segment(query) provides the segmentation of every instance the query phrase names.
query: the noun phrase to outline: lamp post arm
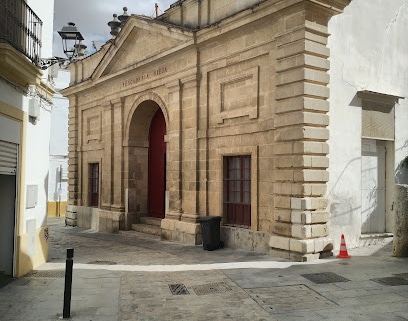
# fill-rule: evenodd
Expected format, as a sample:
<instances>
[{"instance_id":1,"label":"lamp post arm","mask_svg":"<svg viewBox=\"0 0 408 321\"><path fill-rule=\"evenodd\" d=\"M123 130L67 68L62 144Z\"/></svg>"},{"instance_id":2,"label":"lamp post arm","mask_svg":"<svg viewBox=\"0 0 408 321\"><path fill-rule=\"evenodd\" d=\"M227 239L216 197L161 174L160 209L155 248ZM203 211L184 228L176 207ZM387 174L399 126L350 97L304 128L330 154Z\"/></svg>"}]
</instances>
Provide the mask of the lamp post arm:
<instances>
[{"instance_id":1,"label":"lamp post arm","mask_svg":"<svg viewBox=\"0 0 408 321\"><path fill-rule=\"evenodd\" d=\"M38 66L41 70L45 70L51 66L57 63L58 63L61 65L65 63L68 59L59 57L53 57L51 58L40 58L38 62Z\"/></svg>"}]
</instances>

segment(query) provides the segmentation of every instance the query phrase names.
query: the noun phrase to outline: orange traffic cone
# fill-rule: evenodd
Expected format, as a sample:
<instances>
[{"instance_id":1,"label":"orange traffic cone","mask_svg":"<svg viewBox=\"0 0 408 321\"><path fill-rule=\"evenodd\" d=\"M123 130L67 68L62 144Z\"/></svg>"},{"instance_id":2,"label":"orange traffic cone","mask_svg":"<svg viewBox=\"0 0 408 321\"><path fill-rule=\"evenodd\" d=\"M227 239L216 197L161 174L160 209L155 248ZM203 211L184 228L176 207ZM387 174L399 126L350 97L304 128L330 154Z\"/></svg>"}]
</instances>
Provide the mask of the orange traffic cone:
<instances>
[{"instance_id":1,"label":"orange traffic cone","mask_svg":"<svg viewBox=\"0 0 408 321\"><path fill-rule=\"evenodd\" d=\"M341 240L340 249L339 255L337 255L337 258L349 258L351 257L348 253L345 240L343 233L341 236Z\"/></svg>"}]
</instances>

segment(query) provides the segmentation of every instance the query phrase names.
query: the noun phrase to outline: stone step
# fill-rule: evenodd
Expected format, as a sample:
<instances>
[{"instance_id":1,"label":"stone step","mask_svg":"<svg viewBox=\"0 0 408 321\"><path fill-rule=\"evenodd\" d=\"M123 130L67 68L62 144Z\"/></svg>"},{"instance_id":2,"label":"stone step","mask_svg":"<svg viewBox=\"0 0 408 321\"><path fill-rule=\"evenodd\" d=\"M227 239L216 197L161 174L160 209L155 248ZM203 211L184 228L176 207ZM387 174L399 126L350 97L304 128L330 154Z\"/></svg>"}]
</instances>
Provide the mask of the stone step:
<instances>
[{"instance_id":1,"label":"stone step","mask_svg":"<svg viewBox=\"0 0 408 321\"><path fill-rule=\"evenodd\" d=\"M161 234L161 227L156 225L142 224L132 224L132 230L143 233L153 235L160 236Z\"/></svg>"},{"instance_id":2,"label":"stone step","mask_svg":"<svg viewBox=\"0 0 408 321\"><path fill-rule=\"evenodd\" d=\"M148 225L161 226L161 219L152 217L140 217L140 223L143 224Z\"/></svg>"}]
</instances>

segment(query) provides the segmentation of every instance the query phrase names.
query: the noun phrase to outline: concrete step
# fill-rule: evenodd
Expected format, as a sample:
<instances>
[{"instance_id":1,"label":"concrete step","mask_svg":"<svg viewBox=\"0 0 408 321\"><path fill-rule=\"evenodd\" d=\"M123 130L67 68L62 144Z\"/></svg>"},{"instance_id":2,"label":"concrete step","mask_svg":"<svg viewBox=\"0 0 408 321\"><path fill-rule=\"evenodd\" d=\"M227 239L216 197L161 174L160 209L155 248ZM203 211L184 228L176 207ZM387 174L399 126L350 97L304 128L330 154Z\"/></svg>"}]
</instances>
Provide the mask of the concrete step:
<instances>
[{"instance_id":1,"label":"concrete step","mask_svg":"<svg viewBox=\"0 0 408 321\"><path fill-rule=\"evenodd\" d=\"M152 217L140 217L140 223L143 224L148 225L161 226L161 219Z\"/></svg>"},{"instance_id":2,"label":"concrete step","mask_svg":"<svg viewBox=\"0 0 408 321\"><path fill-rule=\"evenodd\" d=\"M132 224L132 230L143 233L153 235L160 236L161 234L161 227L156 225L142 224Z\"/></svg>"}]
</instances>

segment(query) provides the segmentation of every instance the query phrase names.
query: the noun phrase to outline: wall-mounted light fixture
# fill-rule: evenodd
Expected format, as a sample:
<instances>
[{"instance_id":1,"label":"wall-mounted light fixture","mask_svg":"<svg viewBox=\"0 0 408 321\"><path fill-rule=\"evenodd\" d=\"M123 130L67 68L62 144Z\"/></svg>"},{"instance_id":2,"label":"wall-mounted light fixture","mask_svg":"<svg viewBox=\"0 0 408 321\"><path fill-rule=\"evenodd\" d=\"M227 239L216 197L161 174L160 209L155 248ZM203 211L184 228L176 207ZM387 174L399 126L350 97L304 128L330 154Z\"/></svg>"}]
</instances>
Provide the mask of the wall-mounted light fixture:
<instances>
[{"instance_id":1,"label":"wall-mounted light fixture","mask_svg":"<svg viewBox=\"0 0 408 321\"><path fill-rule=\"evenodd\" d=\"M73 22L68 22L68 25L64 27L58 32L62 40L63 50L67 58L56 57L48 58L40 58L38 64L40 69L44 70L57 63L61 65L72 61L85 55L87 46L82 43L83 37Z\"/></svg>"}]
</instances>

